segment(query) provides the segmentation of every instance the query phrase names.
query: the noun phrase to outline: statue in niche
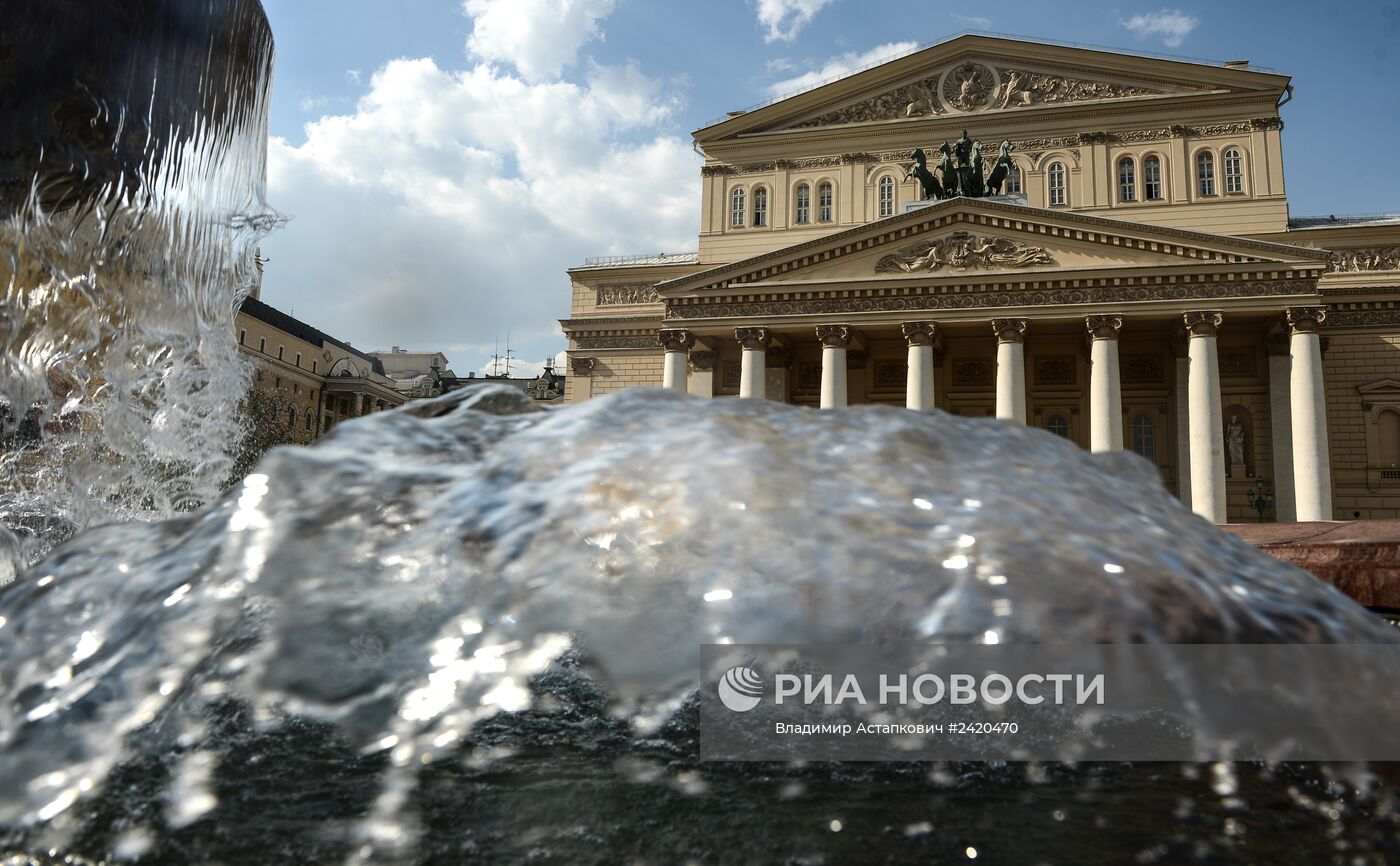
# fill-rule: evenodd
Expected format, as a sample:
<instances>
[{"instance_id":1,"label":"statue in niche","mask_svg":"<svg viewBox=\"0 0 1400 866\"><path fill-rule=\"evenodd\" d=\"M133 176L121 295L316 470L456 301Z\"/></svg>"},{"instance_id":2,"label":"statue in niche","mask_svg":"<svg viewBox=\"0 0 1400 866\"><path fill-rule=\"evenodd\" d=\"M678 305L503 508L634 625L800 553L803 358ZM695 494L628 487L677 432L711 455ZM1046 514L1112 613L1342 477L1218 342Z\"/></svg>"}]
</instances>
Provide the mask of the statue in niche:
<instances>
[{"instance_id":1,"label":"statue in niche","mask_svg":"<svg viewBox=\"0 0 1400 866\"><path fill-rule=\"evenodd\" d=\"M927 165L927 157L922 149L916 149L913 154L914 165L909 170L905 178L906 182L910 177L917 177L919 181L923 200L932 200L944 198L944 191L938 180Z\"/></svg>"},{"instance_id":2,"label":"statue in niche","mask_svg":"<svg viewBox=\"0 0 1400 866\"><path fill-rule=\"evenodd\" d=\"M1245 430L1237 415L1232 414L1227 431L1227 447L1231 467L1245 466Z\"/></svg>"}]
</instances>

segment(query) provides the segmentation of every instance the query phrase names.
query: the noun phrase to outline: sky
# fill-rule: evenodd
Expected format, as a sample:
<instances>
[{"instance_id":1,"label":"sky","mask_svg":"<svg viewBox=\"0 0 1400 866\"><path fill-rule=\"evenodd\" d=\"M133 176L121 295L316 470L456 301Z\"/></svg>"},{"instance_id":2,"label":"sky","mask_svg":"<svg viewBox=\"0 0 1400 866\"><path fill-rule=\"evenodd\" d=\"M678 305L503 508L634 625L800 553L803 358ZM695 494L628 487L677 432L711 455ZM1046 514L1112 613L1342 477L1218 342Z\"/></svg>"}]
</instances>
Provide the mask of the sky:
<instances>
[{"instance_id":1,"label":"sky","mask_svg":"<svg viewBox=\"0 0 1400 866\"><path fill-rule=\"evenodd\" d=\"M857 0L264 0L277 44L269 150L268 200L291 220L265 243L264 300L359 348L443 351L457 374L489 370L492 353L511 345L525 374L567 346L557 321L569 315L570 287L565 270L591 256L693 251L697 244L701 159L692 149L690 133L735 109L751 106L965 32L983 32L1215 62L1242 59L1293 76L1296 98L1282 109L1287 192L1293 216L1400 212L1400 173L1393 168L1400 135L1400 0L1321 2L1238 0L1232 3L957 3Z\"/></svg>"}]
</instances>

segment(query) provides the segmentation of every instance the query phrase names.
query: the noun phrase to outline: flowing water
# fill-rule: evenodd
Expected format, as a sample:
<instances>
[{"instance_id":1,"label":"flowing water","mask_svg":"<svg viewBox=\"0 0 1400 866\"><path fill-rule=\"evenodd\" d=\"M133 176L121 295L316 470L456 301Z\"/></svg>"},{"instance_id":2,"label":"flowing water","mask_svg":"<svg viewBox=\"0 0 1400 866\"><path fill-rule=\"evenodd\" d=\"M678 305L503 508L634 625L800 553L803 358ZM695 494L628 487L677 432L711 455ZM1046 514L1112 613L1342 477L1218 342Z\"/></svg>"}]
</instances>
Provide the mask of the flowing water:
<instances>
[{"instance_id":1,"label":"flowing water","mask_svg":"<svg viewBox=\"0 0 1400 866\"><path fill-rule=\"evenodd\" d=\"M239 358L232 334L235 309L257 281L256 243L278 220L263 201L272 40L263 12L254 0L212 0L203 4L153 0L93 4L76 0L12 0L0 39L0 311L0 580L79 528L102 520L162 517L210 501L226 479L242 432L231 409L246 388L250 370Z\"/></svg>"},{"instance_id":2,"label":"flowing water","mask_svg":"<svg viewBox=\"0 0 1400 866\"><path fill-rule=\"evenodd\" d=\"M758 401L706 401L635 391L548 413L508 389L473 389L344 424L312 448L276 450L228 494L218 495L239 430L227 410L248 382L233 341L232 312L256 280L255 243L278 220L261 198L272 37L255 0L14 0L0 38L0 248L0 398L8 405L0 469L0 586L0 649L0 861L189 863L482 862L591 863L1298 863L1400 863L1393 792L1358 773L1313 766L993 764L723 764L698 761L695 689L702 643L971 642L1394 642L1395 632L1336 592L1197 520L1165 493L1151 467L1129 455L1092 456L1051 435L1001 424L869 407L825 414Z\"/></svg>"},{"instance_id":3,"label":"flowing water","mask_svg":"<svg viewBox=\"0 0 1400 866\"><path fill-rule=\"evenodd\" d=\"M1269 862L1259 852L1308 850L1313 862L1382 863L1400 854L1389 793L1304 767L905 765L725 765L697 761L694 697L701 643L927 642L1395 642L1388 625L1309 575L1277 562L1191 515L1162 488L1151 466L1132 455L1090 455L1056 436L999 422L871 407L830 414L758 401L707 401L639 390L545 412L513 390L487 386L346 423L312 447L275 450L238 489L202 511L167 522L100 527L63 546L0 597L0 779L0 823L15 828L15 844L162 861L223 860L285 844L307 860L450 862L458 856L549 862L848 862L854 851L891 851L895 861L977 848L994 862L1081 864L1096 849L1115 862ZM1036 843L1017 834L1023 826L1049 834Z\"/></svg>"}]
</instances>

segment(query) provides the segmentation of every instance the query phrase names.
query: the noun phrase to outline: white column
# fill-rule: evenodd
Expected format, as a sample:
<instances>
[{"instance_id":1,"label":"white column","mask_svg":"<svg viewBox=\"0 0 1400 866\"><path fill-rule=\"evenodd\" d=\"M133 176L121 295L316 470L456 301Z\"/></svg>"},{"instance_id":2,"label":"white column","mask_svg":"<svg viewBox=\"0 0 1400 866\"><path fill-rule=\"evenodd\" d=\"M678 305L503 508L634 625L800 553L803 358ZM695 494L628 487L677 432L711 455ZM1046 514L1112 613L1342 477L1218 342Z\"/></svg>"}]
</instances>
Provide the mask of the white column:
<instances>
[{"instance_id":1,"label":"white column","mask_svg":"<svg viewBox=\"0 0 1400 866\"><path fill-rule=\"evenodd\" d=\"M996 417L1023 424L1027 421L1024 367L1024 335L1028 322L1021 318L993 319L992 325L998 340L996 386Z\"/></svg>"},{"instance_id":2,"label":"white column","mask_svg":"<svg viewBox=\"0 0 1400 866\"><path fill-rule=\"evenodd\" d=\"M1118 315L1095 315L1087 317L1086 324L1091 337L1090 400L1090 424L1091 452L1102 452L1122 450L1123 444L1121 387L1119 365L1119 332L1122 326L1122 318Z\"/></svg>"},{"instance_id":3,"label":"white column","mask_svg":"<svg viewBox=\"0 0 1400 866\"><path fill-rule=\"evenodd\" d=\"M690 373L690 393L695 396L708 399L714 397L714 369L716 361L716 353L712 351L691 351L689 355Z\"/></svg>"},{"instance_id":4,"label":"white column","mask_svg":"<svg viewBox=\"0 0 1400 866\"><path fill-rule=\"evenodd\" d=\"M1191 507L1191 463L1190 452L1188 383L1189 377L1189 359L1187 355L1187 339L1183 336L1178 344L1174 343L1173 349L1176 353L1175 398L1178 494L1180 500L1186 507Z\"/></svg>"},{"instance_id":5,"label":"white column","mask_svg":"<svg viewBox=\"0 0 1400 866\"><path fill-rule=\"evenodd\" d=\"M1189 367L1188 384L1192 506L1194 512L1215 523L1224 523L1226 519L1226 498L1221 396L1219 378L1216 332L1224 318L1219 311L1196 311L1183 314L1189 337L1188 346Z\"/></svg>"},{"instance_id":6,"label":"white column","mask_svg":"<svg viewBox=\"0 0 1400 866\"><path fill-rule=\"evenodd\" d=\"M569 359L570 363L570 380L572 384L572 401L577 402L586 401L592 397L593 387L593 381L592 377L596 363L596 358L575 356L571 355Z\"/></svg>"},{"instance_id":7,"label":"white column","mask_svg":"<svg viewBox=\"0 0 1400 866\"><path fill-rule=\"evenodd\" d=\"M820 407L824 409L848 406L847 365L847 351L853 332L851 326L838 324L836 325L820 325L816 327L816 334L823 347Z\"/></svg>"},{"instance_id":8,"label":"white column","mask_svg":"<svg viewBox=\"0 0 1400 866\"><path fill-rule=\"evenodd\" d=\"M662 329L659 334L659 341L664 350L663 388L686 393L688 389L688 370L687 359L689 348L694 343L693 335L690 331L682 329Z\"/></svg>"},{"instance_id":9,"label":"white column","mask_svg":"<svg viewBox=\"0 0 1400 866\"><path fill-rule=\"evenodd\" d=\"M937 332L935 322L921 321L904 323L901 328L908 344L908 369L906 391L906 407L911 410L922 411L935 408L936 404L934 355Z\"/></svg>"},{"instance_id":10,"label":"white column","mask_svg":"<svg viewBox=\"0 0 1400 866\"><path fill-rule=\"evenodd\" d=\"M744 327L736 329L735 335L742 348L741 363L740 398L765 399L766 363L766 351L771 339L767 327Z\"/></svg>"},{"instance_id":11,"label":"white column","mask_svg":"<svg viewBox=\"0 0 1400 866\"><path fill-rule=\"evenodd\" d=\"M1272 436L1274 509L1278 522L1292 522L1297 520L1294 478L1292 439L1292 419L1290 393L1291 382L1290 336L1281 334L1268 337L1269 365L1270 412Z\"/></svg>"},{"instance_id":12,"label":"white column","mask_svg":"<svg viewBox=\"0 0 1400 866\"><path fill-rule=\"evenodd\" d=\"M1319 307L1300 307L1287 310L1287 320L1291 331L1290 344L1291 366L1290 384L1291 422L1296 509L1298 522L1333 520L1326 405L1320 341L1318 330L1327 313Z\"/></svg>"}]
</instances>

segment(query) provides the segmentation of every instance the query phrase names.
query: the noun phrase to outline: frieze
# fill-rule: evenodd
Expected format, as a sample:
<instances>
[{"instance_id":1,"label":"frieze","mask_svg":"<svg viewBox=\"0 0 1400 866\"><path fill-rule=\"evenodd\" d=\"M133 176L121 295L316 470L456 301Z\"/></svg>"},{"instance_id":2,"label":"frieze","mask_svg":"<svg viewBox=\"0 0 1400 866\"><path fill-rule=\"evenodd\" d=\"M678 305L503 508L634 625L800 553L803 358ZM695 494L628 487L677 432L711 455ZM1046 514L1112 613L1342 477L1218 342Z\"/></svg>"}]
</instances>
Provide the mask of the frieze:
<instances>
[{"instance_id":1,"label":"frieze","mask_svg":"<svg viewBox=\"0 0 1400 866\"><path fill-rule=\"evenodd\" d=\"M1027 246L1009 238L977 235L964 231L957 231L943 238L919 241L880 258L875 266L875 273L894 273L933 272L948 267L956 271L975 270L991 270L1055 265L1055 260L1044 248Z\"/></svg>"},{"instance_id":2,"label":"frieze","mask_svg":"<svg viewBox=\"0 0 1400 866\"><path fill-rule=\"evenodd\" d=\"M1400 246L1358 248L1333 251L1329 257L1328 273L1353 273L1369 271L1400 270Z\"/></svg>"},{"instance_id":3,"label":"frieze","mask_svg":"<svg viewBox=\"0 0 1400 866\"><path fill-rule=\"evenodd\" d=\"M1257 378L1258 374L1256 352L1251 348L1222 348L1218 349L1218 354L1220 374L1222 378Z\"/></svg>"},{"instance_id":4,"label":"frieze","mask_svg":"<svg viewBox=\"0 0 1400 866\"><path fill-rule=\"evenodd\" d=\"M616 335L588 337L590 336L574 337L575 348L581 350L624 349L655 349L658 345L656 333L644 335Z\"/></svg>"},{"instance_id":5,"label":"frieze","mask_svg":"<svg viewBox=\"0 0 1400 866\"><path fill-rule=\"evenodd\" d=\"M1095 303L1131 303L1225 299L1260 296L1312 295L1316 290L1315 283L1305 280L1284 280L1270 283L1216 283L1062 289L1001 291L990 290L976 293L893 297L831 298L676 305L668 306L665 318L670 319L731 318L755 318L791 315L846 314L1075 305Z\"/></svg>"},{"instance_id":6,"label":"frieze","mask_svg":"<svg viewBox=\"0 0 1400 866\"><path fill-rule=\"evenodd\" d=\"M880 95L828 112L810 120L796 124L793 128L804 128L895 119L899 117L913 117L944 114L946 110L938 97L938 76L934 75Z\"/></svg>"},{"instance_id":7,"label":"frieze","mask_svg":"<svg viewBox=\"0 0 1400 866\"><path fill-rule=\"evenodd\" d=\"M904 361L882 361L874 362L874 387L879 390L893 390L906 388L908 375L908 363Z\"/></svg>"},{"instance_id":8,"label":"frieze","mask_svg":"<svg viewBox=\"0 0 1400 866\"><path fill-rule=\"evenodd\" d=\"M1039 104L1054 104L1151 95L1160 95L1163 91L1127 85L1082 80L1012 68L999 68L998 73L1001 79L997 98L992 105L999 109L1028 107Z\"/></svg>"},{"instance_id":9,"label":"frieze","mask_svg":"<svg viewBox=\"0 0 1400 866\"><path fill-rule=\"evenodd\" d=\"M659 303L663 300L652 284L638 283L640 284L611 285L599 286L596 290L596 307L627 305Z\"/></svg>"},{"instance_id":10,"label":"frieze","mask_svg":"<svg viewBox=\"0 0 1400 866\"><path fill-rule=\"evenodd\" d=\"M966 386L989 385L992 381L993 364L986 360L978 359L974 360L955 360L952 364L953 385L958 386Z\"/></svg>"},{"instance_id":11,"label":"frieze","mask_svg":"<svg viewBox=\"0 0 1400 866\"><path fill-rule=\"evenodd\" d=\"M1327 316L1328 329L1383 326L1400 326L1400 308L1388 308L1384 309L1360 310L1329 310Z\"/></svg>"}]
</instances>

